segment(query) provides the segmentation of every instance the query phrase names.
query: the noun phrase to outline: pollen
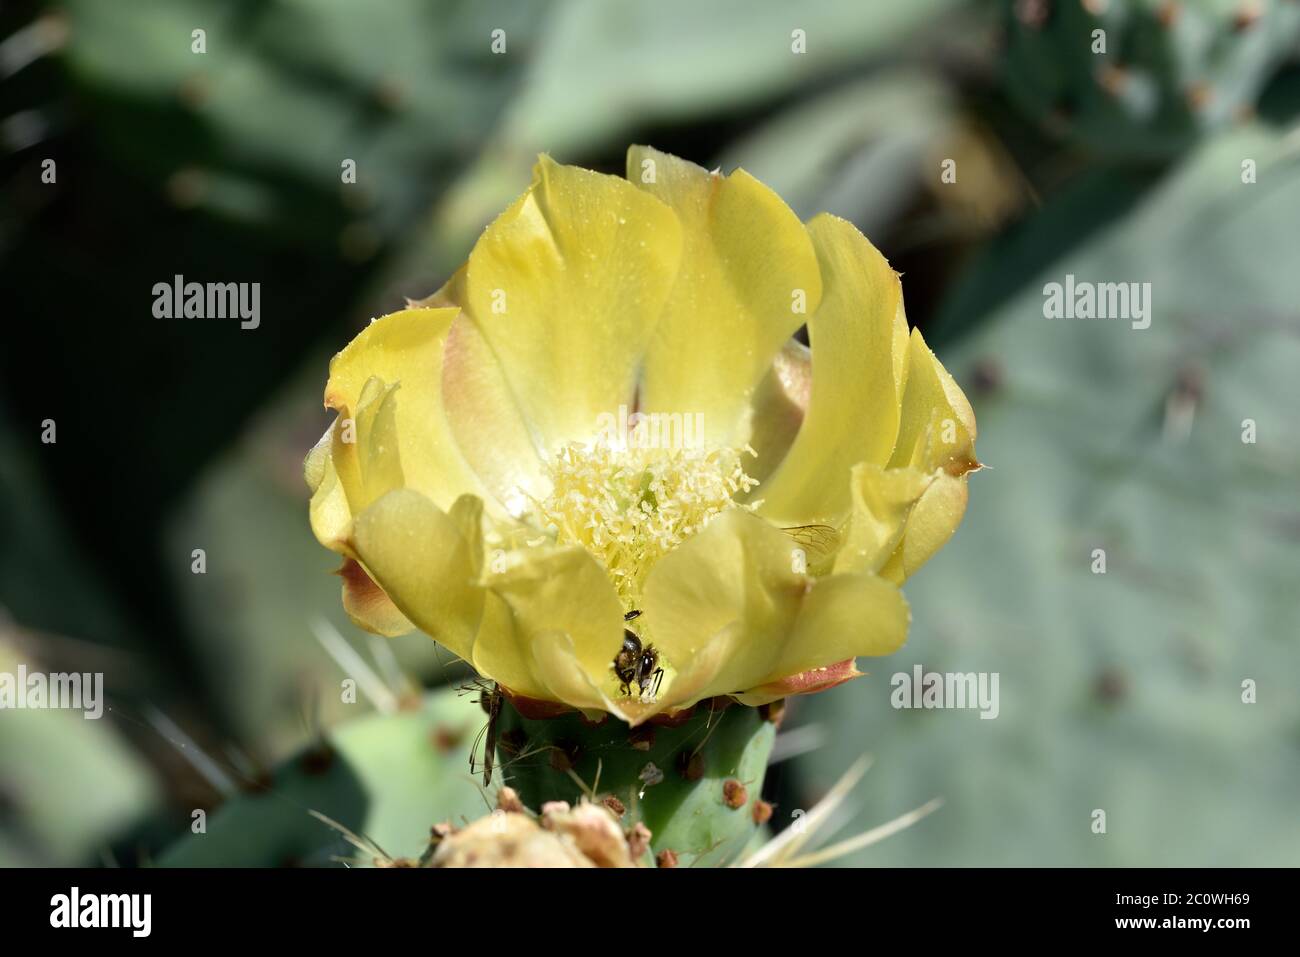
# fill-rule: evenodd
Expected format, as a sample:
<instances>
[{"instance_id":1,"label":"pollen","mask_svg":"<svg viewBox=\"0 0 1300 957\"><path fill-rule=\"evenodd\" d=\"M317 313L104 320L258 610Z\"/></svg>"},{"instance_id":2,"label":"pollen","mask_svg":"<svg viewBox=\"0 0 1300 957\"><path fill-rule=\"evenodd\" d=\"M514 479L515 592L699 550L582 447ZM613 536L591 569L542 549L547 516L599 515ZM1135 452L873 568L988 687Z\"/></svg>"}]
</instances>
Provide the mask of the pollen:
<instances>
[{"instance_id":1,"label":"pollen","mask_svg":"<svg viewBox=\"0 0 1300 957\"><path fill-rule=\"evenodd\" d=\"M659 559L705 527L712 518L729 508L755 509L759 503L743 505L734 500L759 484L743 470L742 456L755 454L751 448L675 449L611 446L601 437L593 445L571 444L560 450L547 466L553 489L545 499L535 503L539 522L554 536L557 544L579 543L603 564L627 609L638 608L645 576Z\"/></svg>"}]
</instances>

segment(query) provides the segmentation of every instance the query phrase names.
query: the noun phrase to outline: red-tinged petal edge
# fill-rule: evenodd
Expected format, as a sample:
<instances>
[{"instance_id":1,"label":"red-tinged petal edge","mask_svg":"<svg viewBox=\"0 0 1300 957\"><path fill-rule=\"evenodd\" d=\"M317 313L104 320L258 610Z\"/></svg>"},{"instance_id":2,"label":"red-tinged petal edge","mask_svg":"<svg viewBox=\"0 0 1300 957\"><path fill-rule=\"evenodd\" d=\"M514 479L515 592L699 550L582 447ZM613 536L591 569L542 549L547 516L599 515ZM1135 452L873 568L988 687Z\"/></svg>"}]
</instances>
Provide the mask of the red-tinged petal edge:
<instances>
[{"instance_id":1,"label":"red-tinged petal edge","mask_svg":"<svg viewBox=\"0 0 1300 957\"><path fill-rule=\"evenodd\" d=\"M856 659L848 659L835 664L806 671L750 689L746 694L774 698L821 692L863 675L856 667Z\"/></svg>"},{"instance_id":2,"label":"red-tinged petal edge","mask_svg":"<svg viewBox=\"0 0 1300 957\"><path fill-rule=\"evenodd\" d=\"M358 562L351 558L346 558L343 564L335 573L342 579L344 588L343 605L350 618L359 626L370 632L387 637L393 637L414 631L414 625L398 610L384 590L375 582Z\"/></svg>"},{"instance_id":3,"label":"red-tinged petal edge","mask_svg":"<svg viewBox=\"0 0 1300 957\"><path fill-rule=\"evenodd\" d=\"M356 596L358 601L363 602L377 601L382 590L369 576L359 563L351 558L346 558L341 566L335 572Z\"/></svg>"}]
</instances>

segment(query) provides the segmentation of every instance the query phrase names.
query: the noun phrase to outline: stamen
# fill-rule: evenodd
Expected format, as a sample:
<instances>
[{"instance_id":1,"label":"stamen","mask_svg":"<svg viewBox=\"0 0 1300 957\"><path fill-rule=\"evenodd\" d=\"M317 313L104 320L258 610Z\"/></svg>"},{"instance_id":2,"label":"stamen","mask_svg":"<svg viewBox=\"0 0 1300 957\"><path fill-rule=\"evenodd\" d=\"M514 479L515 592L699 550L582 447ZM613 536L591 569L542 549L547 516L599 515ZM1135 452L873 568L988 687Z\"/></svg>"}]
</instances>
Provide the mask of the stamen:
<instances>
[{"instance_id":1,"label":"stamen","mask_svg":"<svg viewBox=\"0 0 1300 957\"><path fill-rule=\"evenodd\" d=\"M609 446L602 437L592 445L572 444L563 448L547 466L553 489L544 500L534 502L540 527L554 527L557 544L580 543L605 567L628 611L638 607L644 579L656 561L702 529L715 516L730 508L754 509L758 504L740 505L733 497L747 492L759 483L745 472L740 457L752 449L676 449Z\"/></svg>"}]
</instances>

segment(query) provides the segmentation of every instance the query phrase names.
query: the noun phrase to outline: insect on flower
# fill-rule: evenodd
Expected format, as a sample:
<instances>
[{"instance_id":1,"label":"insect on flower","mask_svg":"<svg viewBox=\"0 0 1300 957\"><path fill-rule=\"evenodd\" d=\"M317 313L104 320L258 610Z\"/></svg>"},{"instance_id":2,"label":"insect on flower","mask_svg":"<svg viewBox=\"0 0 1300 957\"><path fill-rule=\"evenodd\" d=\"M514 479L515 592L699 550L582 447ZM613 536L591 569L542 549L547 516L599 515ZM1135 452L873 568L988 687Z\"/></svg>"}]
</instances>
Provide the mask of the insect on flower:
<instances>
[{"instance_id":1,"label":"insect on flower","mask_svg":"<svg viewBox=\"0 0 1300 957\"><path fill-rule=\"evenodd\" d=\"M625 627L622 646L613 663L613 670L620 682L620 689L624 695L631 695L631 684L636 683L643 697L652 700L657 695L664 676L664 670L659 664L659 654L653 644L642 645L639 636ZM625 614L624 621L629 622L642 615L640 610L633 609ZM652 682L654 688L647 694L647 689Z\"/></svg>"}]
</instances>

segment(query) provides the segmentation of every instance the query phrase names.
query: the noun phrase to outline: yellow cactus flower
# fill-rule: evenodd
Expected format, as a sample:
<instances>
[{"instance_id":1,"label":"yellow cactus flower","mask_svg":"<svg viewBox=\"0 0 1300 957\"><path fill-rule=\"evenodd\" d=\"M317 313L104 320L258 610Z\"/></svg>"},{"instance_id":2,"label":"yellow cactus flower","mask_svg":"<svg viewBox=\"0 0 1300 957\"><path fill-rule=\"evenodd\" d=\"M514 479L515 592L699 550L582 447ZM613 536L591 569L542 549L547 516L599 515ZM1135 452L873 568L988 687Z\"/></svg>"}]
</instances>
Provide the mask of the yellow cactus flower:
<instances>
[{"instance_id":1,"label":"yellow cactus flower","mask_svg":"<svg viewBox=\"0 0 1300 957\"><path fill-rule=\"evenodd\" d=\"M343 603L357 625L386 636L420 628L501 687L524 713L611 713L634 725L721 695L750 705L826 688L857 675L855 657L891 654L905 641L910 613L898 586L946 542L964 513L976 428L970 405L916 331L908 332L898 275L852 224L824 213L803 225L773 191L739 169L725 176L645 147L632 147L625 179L538 159L531 187L485 230L463 267L430 299L375 320L332 360L324 402L338 417L306 459L312 529L322 543L343 556ZM615 669L627 627L637 637L630 652ZM806 323L811 350L793 337Z\"/></svg>"}]
</instances>

